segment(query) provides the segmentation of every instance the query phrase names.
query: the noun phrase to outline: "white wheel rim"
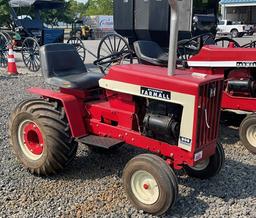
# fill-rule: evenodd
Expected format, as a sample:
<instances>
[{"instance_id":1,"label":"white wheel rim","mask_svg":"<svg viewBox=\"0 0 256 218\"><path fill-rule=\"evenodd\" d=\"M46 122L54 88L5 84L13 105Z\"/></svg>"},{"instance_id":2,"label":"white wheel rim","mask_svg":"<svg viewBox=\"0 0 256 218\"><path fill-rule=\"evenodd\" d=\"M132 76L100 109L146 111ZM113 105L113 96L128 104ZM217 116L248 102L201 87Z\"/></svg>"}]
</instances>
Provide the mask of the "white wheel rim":
<instances>
[{"instance_id":1,"label":"white wheel rim","mask_svg":"<svg viewBox=\"0 0 256 218\"><path fill-rule=\"evenodd\" d=\"M189 167L192 169L196 171L201 171L205 169L206 169L206 168L209 164L210 163L210 159L208 157L208 159L201 161L200 161L193 167Z\"/></svg>"},{"instance_id":2,"label":"white wheel rim","mask_svg":"<svg viewBox=\"0 0 256 218\"><path fill-rule=\"evenodd\" d=\"M25 120L19 124L18 131L18 142L21 149L24 155L28 157L30 159L35 161L39 159L40 159L43 154L42 152L40 155L35 154L31 151L28 148L25 142L24 135L24 129L27 124L32 123L38 128L37 124L35 123L31 120L27 119L28 120Z\"/></svg>"},{"instance_id":3,"label":"white wheel rim","mask_svg":"<svg viewBox=\"0 0 256 218\"><path fill-rule=\"evenodd\" d=\"M138 200L144 204L151 205L155 203L158 199L160 194L159 188L157 183L153 176L149 173L143 170L139 170L134 173L131 178L131 188L134 195Z\"/></svg>"},{"instance_id":4,"label":"white wheel rim","mask_svg":"<svg viewBox=\"0 0 256 218\"><path fill-rule=\"evenodd\" d=\"M252 125L247 129L246 134L247 139L251 146L256 147L256 125Z\"/></svg>"}]
</instances>

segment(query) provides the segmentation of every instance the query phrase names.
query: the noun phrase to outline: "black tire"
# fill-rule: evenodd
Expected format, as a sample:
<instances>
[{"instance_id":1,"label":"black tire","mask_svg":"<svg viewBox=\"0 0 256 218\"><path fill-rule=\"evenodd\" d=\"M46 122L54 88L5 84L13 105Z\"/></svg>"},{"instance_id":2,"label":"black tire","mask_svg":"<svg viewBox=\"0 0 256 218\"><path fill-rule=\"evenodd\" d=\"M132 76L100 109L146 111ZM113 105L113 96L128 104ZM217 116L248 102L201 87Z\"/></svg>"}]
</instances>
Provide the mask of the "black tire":
<instances>
[{"instance_id":1,"label":"black tire","mask_svg":"<svg viewBox=\"0 0 256 218\"><path fill-rule=\"evenodd\" d=\"M201 179L208 179L214 176L219 173L222 168L224 164L225 159L225 155L224 150L221 144L219 143L217 143L216 150L215 154L211 156L208 160L205 161L208 161L201 164L206 164L205 166L203 165L200 167L198 166L197 168L196 166L192 168L186 165L185 164L184 168L187 174L191 177L193 177Z\"/></svg>"},{"instance_id":2,"label":"black tire","mask_svg":"<svg viewBox=\"0 0 256 218\"><path fill-rule=\"evenodd\" d=\"M127 163L123 172L123 180L124 188L130 200L135 207L146 212L156 215L160 215L164 213L173 206L176 200L178 191L177 179L172 169L168 166L166 162L159 157L155 155L149 154L144 154L136 156ZM155 198L152 202L148 201L147 203L142 201L147 201L148 199L141 200L136 195L141 191L135 190L133 191L132 185L140 173L142 173L142 178L144 178L143 175L153 178L157 186L157 196L152 196ZM140 189L147 193L146 188L147 190L151 185L144 184L141 183ZM144 182L149 180L144 180ZM144 186L147 185L147 187Z\"/></svg>"},{"instance_id":3,"label":"black tire","mask_svg":"<svg viewBox=\"0 0 256 218\"><path fill-rule=\"evenodd\" d=\"M140 154L143 156L148 158L149 159L154 159L162 169L164 169L168 175L169 175L170 179L174 185L175 193L175 197L174 201L175 203L178 195L178 180L176 175L173 169L167 164L166 165L166 161L162 158L156 155L150 154Z\"/></svg>"},{"instance_id":4,"label":"black tire","mask_svg":"<svg viewBox=\"0 0 256 218\"><path fill-rule=\"evenodd\" d=\"M23 165L26 168L33 174L42 176L55 174L67 166L74 158L76 154L78 144L72 137L68 122L63 108L59 102L51 102L41 99L30 99L32 100L27 100L20 103L11 114L9 121L9 134L10 142L17 157ZM25 123L27 122L34 124L41 134L43 142L41 145L43 147L40 154L34 154L32 150L27 150L28 146L25 142L25 129L27 126L23 127L23 124L30 125ZM36 143L40 141L40 136L37 136ZM27 132L27 135L34 133L33 132Z\"/></svg>"},{"instance_id":5,"label":"black tire","mask_svg":"<svg viewBox=\"0 0 256 218\"><path fill-rule=\"evenodd\" d=\"M234 38L238 37L239 33L237 29L235 29L231 30L230 34L231 32L231 37Z\"/></svg>"},{"instance_id":6,"label":"black tire","mask_svg":"<svg viewBox=\"0 0 256 218\"><path fill-rule=\"evenodd\" d=\"M41 66L39 54L40 45L36 39L31 37L28 37L23 41L22 46L21 52L22 54L22 58L25 66L32 72L36 72L40 70Z\"/></svg>"},{"instance_id":7,"label":"black tire","mask_svg":"<svg viewBox=\"0 0 256 218\"><path fill-rule=\"evenodd\" d=\"M255 136L256 132L253 130L256 130L256 114L252 114L250 115L249 115L244 119L240 125L239 132L240 139L242 143L251 153L256 154L256 138Z\"/></svg>"}]
</instances>

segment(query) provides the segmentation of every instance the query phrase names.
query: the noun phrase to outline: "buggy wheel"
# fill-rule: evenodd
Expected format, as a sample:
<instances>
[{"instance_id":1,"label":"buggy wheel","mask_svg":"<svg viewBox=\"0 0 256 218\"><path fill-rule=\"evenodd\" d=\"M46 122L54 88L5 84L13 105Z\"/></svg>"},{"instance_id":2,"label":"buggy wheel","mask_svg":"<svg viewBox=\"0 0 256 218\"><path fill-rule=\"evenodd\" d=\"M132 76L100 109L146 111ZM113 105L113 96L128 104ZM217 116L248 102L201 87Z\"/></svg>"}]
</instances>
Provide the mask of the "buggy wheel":
<instances>
[{"instance_id":1,"label":"buggy wheel","mask_svg":"<svg viewBox=\"0 0 256 218\"><path fill-rule=\"evenodd\" d=\"M124 188L130 200L136 208L141 209L146 212L156 215L160 215L164 213L171 207L174 205L177 195L178 191L178 187L176 177L172 169L168 166L166 162L159 157L155 155L151 154L143 154L135 157L128 162L123 172L123 180Z\"/></svg>"},{"instance_id":2,"label":"buggy wheel","mask_svg":"<svg viewBox=\"0 0 256 218\"><path fill-rule=\"evenodd\" d=\"M199 43L197 41L188 39L184 39L184 40L179 41L177 47L177 65L181 65L186 68L188 67L187 62L190 58L198 52L198 47Z\"/></svg>"},{"instance_id":3,"label":"buggy wheel","mask_svg":"<svg viewBox=\"0 0 256 218\"><path fill-rule=\"evenodd\" d=\"M39 71L40 67L39 51L40 47L36 39L35 39L31 37L28 37L23 41L22 46L22 50L21 50L23 61L25 65L31 72L35 72Z\"/></svg>"},{"instance_id":4,"label":"buggy wheel","mask_svg":"<svg viewBox=\"0 0 256 218\"><path fill-rule=\"evenodd\" d=\"M184 166L184 168L187 174L191 177L193 177L203 179L207 179L214 176L219 173L219 172L223 166L225 158L225 155L224 150L221 144L219 143L217 143L216 150L215 154L213 155L209 158L203 161L199 161L194 167Z\"/></svg>"},{"instance_id":5,"label":"buggy wheel","mask_svg":"<svg viewBox=\"0 0 256 218\"><path fill-rule=\"evenodd\" d=\"M9 136L11 144L17 157L26 169L27 168L32 174L43 175L49 175L54 174L66 167L76 155L77 147L77 142L72 138L67 119L63 108L58 102L51 102L41 99L34 99L21 102L12 113L9 120Z\"/></svg>"},{"instance_id":6,"label":"buggy wheel","mask_svg":"<svg viewBox=\"0 0 256 218\"><path fill-rule=\"evenodd\" d=\"M129 45L126 39L121 36L117 34L113 33L114 34L109 34L102 38L102 39L99 44L97 54L97 58L98 60L103 59L106 64L102 64L98 66L104 75L112 65L123 64L132 64L133 62L133 55Z\"/></svg>"},{"instance_id":7,"label":"buggy wheel","mask_svg":"<svg viewBox=\"0 0 256 218\"><path fill-rule=\"evenodd\" d=\"M82 61L84 62L86 57L86 50L82 41L82 40L77 37L70 37L72 38L68 39L67 43L70 44L74 45Z\"/></svg>"},{"instance_id":8,"label":"buggy wheel","mask_svg":"<svg viewBox=\"0 0 256 218\"><path fill-rule=\"evenodd\" d=\"M0 32L0 67L5 68L7 67L8 63L8 46L11 42L11 41L7 35L3 32Z\"/></svg>"},{"instance_id":9,"label":"buggy wheel","mask_svg":"<svg viewBox=\"0 0 256 218\"><path fill-rule=\"evenodd\" d=\"M251 114L253 115L249 115L242 121L239 131L240 139L242 143L251 153L256 154L256 114Z\"/></svg>"},{"instance_id":10,"label":"buggy wheel","mask_svg":"<svg viewBox=\"0 0 256 218\"><path fill-rule=\"evenodd\" d=\"M232 39L228 37L220 37L222 38L215 39L215 43L216 45L221 47L226 48L231 44L229 43L234 43L234 46L237 47L241 47L239 43L233 39Z\"/></svg>"}]
</instances>

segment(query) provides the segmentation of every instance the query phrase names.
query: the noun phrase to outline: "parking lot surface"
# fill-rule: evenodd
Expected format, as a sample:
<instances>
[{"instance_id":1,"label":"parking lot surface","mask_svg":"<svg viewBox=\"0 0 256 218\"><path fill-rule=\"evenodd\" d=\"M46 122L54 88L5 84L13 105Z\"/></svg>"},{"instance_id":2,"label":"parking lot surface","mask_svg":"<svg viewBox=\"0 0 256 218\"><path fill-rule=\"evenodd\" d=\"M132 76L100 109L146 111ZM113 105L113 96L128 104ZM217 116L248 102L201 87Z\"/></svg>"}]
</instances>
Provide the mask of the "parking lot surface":
<instances>
[{"instance_id":1,"label":"parking lot surface","mask_svg":"<svg viewBox=\"0 0 256 218\"><path fill-rule=\"evenodd\" d=\"M85 145L80 146L76 157L69 167L58 175L47 178L36 177L28 173L17 161L9 145L7 132L8 126L8 117L13 107L18 104L21 100L33 97L25 91L30 87L45 87L50 88L44 81L40 72L34 73L28 72L23 65L20 54L16 54L17 65L20 76L8 76L4 70L0 68L0 187L0 217L135 217L154 217L135 209L129 202L122 187L121 175L124 167L128 160L143 151L125 145L114 154L97 154L89 151ZM238 127L243 115L223 113L220 134L220 141L224 147L226 155L225 166L217 176L209 180L201 180L189 178L182 172L177 172L179 183L179 196L174 207L162 217L256 217L256 157L248 152L239 142ZM96 54L97 46L100 41L85 41L85 47ZM241 44L246 43L256 38L246 36L238 40ZM87 54L86 63L91 65L94 59L91 55Z\"/></svg>"}]
</instances>

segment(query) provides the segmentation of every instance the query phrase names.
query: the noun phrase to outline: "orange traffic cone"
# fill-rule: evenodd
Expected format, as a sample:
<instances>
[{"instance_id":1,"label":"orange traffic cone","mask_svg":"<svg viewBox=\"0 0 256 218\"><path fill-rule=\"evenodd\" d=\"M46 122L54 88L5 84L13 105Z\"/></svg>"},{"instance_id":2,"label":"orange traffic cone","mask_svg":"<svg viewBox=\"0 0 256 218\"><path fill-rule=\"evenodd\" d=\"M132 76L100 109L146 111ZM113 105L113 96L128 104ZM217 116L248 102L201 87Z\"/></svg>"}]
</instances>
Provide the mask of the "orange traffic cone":
<instances>
[{"instance_id":1,"label":"orange traffic cone","mask_svg":"<svg viewBox=\"0 0 256 218\"><path fill-rule=\"evenodd\" d=\"M18 74L17 70L17 66L16 66L14 54L13 50L13 46L11 45L8 46L9 51L8 56L8 69L7 71L9 75L16 75Z\"/></svg>"}]
</instances>

